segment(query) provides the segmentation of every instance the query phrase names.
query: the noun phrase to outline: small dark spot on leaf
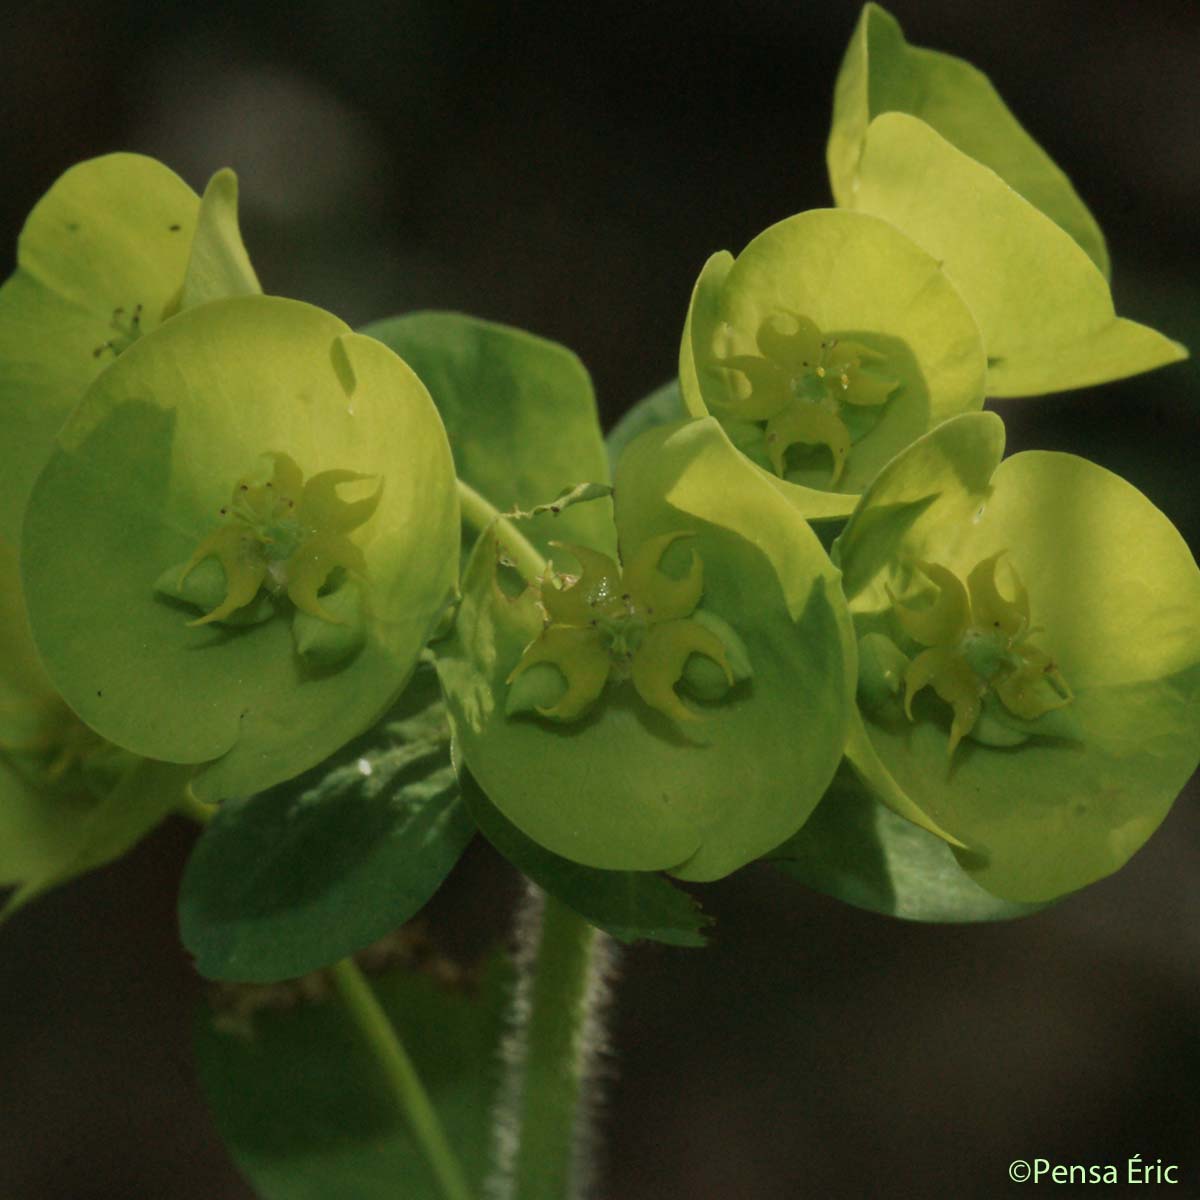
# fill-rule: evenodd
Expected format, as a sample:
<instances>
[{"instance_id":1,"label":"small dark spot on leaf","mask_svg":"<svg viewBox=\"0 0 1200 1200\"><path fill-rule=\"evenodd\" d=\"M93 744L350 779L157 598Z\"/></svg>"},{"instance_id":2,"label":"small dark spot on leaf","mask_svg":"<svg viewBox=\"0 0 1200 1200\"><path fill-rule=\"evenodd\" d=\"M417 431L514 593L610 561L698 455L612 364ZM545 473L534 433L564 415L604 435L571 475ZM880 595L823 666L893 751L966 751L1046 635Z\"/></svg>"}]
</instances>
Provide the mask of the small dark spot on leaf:
<instances>
[{"instance_id":1,"label":"small dark spot on leaf","mask_svg":"<svg viewBox=\"0 0 1200 1200\"><path fill-rule=\"evenodd\" d=\"M97 698L102 697L102 690L98 689L96 693Z\"/></svg>"},{"instance_id":2,"label":"small dark spot on leaf","mask_svg":"<svg viewBox=\"0 0 1200 1200\"><path fill-rule=\"evenodd\" d=\"M79 230L79 226L78 222L69 222L66 226L67 230L71 232L76 232Z\"/></svg>"},{"instance_id":3,"label":"small dark spot on leaf","mask_svg":"<svg viewBox=\"0 0 1200 1200\"><path fill-rule=\"evenodd\" d=\"M169 226L169 232L177 232L181 231L182 226L177 223Z\"/></svg>"}]
</instances>

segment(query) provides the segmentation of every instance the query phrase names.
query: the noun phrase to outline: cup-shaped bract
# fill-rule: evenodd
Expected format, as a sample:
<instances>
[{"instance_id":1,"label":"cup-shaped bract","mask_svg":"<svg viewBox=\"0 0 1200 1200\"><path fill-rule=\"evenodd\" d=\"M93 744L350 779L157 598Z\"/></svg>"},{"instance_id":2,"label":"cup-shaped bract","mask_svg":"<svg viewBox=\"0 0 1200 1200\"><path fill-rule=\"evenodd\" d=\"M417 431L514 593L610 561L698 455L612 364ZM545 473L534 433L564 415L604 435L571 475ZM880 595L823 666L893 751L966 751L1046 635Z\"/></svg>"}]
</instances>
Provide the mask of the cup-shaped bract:
<instances>
[{"instance_id":1,"label":"cup-shaped bract","mask_svg":"<svg viewBox=\"0 0 1200 1200\"><path fill-rule=\"evenodd\" d=\"M1187 349L1151 328L1116 315L1109 285L1098 267L1066 232L1012 189L992 170L959 151L924 122L902 113L887 113L876 118L868 129L854 197L854 210L886 219L937 257L978 320L988 358L987 393L1003 397L1029 396L1089 386L1147 371L1186 358Z\"/></svg>"},{"instance_id":2,"label":"cup-shaped bract","mask_svg":"<svg viewBox=\"0 0 1200 1200\"><path fill-rule=\"evenodd\" d=\"M1148 327L1116 316L1108 283L1109 263L1101 231L1064 174L1017 122L984 75L959 58L907 44L897 22L877 5L867 4L853 36L838 79L827 157L834 196L839 207L879 216L897 227L937 258L977 318L988 358L988 395L1018 397L1079 388L1144 372L1186 357L1186 349Z\"/></svg>"},{"instance_id":3,"label":"cup-shaped bract","mask_svg":"<svg viewBox=\"0 0 1200 1200\"><path fill-rule=\"evenodd\" d=\"M680 384L685 405L692 416L716 415L732 441L760 467L810 520L847 517L864 488L890 458L941 421L982 406L986 363L977 321L933 257L882 220L843 210L816 210L789 217L756 236L736 259L725 251L710 257L695 286L680 350Z\"/></svg>"},{"instance_id":4,"label":"cup-shaped bract","mask_svg":"<svg viewBox=\"0 0 1200 1200\"><path fill-rule=\"evenodd\" d=\"M0 535L0 889L14 888L0 907L0 921L49 888L118 857L165 817L182 800L188 769L141 760L106 742L80 721L56 693L37 656L20 589L15 549Z\"/></svg>"},{"instance_id":5,"label":"cup-shaped bract","mask_svg":"<svg viewBox=\"0 0 1200 1200\"><path fill-rule=\"evenodd\" d=\"M216 173L201 199L181 179L155 159L120 152L80 163L64 173L32 210L19 238L16 273L0 288L0 434L6 459L0 477L0 535L19 543L21 514L32 484L51 451L55 433L93 379L135 341L180 310L207 300L259 292L259 284L241 243L236 214L237 184L232 171Z\"/></svg>"},{"instance_id":6,"label":"cup-shaped bract","mask_svg":"<svg viewBox=\"0 0 1200 1200\"><path fill-rule=\"evenodd\" d=\"M626 448L615 482L615 516L621 561L577 545L578 577L516 580L504 561L506 532L494 529L479 540L468 566L454 635L438 647L440 672L459 754L491 800L526 835L563 857L592 867L635 870L669 869L684 879L718 879L766 852L799 829L837 769L852 706L853 644L836 572L805 520L729 442L715 420L707 419L651 429ZM528 681L540 673L541 695Z\"/></svg>"},{"instance_id":7,"label":"cup-shaped bract","mask_svg":"<svg viewBox=\"0 0 1200 1200\"><path fill-rule=\"evenodd\" d=\"M1200 570L1171 522L1131 485L1088 461L1062 453L1024 452L1002 461L1003 425L994 414L969 414L942 425L888 465L867 492L834 547L859 640L861 721L848 746L849 761L881 801L951 839L960 863L986 890L1012 901L1039 903L1075 890L1121 867L1155 830L1200 759Z\"/></svg>"},{"instance_id":8,"label":"cup-shaped bract","mask_svg":"<svg viewBox=\"0 0 1200 1200\"><path fill-rule=\"evenodd\" d=\"M203 305L181 314L132 346L93 384L64 426L27 507L21 567L32 627L53 683L80 716L107 739L142 756L201 765L191 786L208 800L255 792L307 769L371 724L402 689L455 584L459 534L457 494L446 436L425 387L394 353L312 306L276 298L248 297Z\"/></svg>"},{"instance_id":9,"label":"cup-shaped bract","mask_svg":"<svg viewBox=\"0 0 1200 1200\"><path fill-rule=\"evenodd\" d=\"M836 204L855 208L859 172L868 128L876 117L889 112L904 113L921 120L966 155L987 167L1073 239L1107 278L1110 269L1102 232L1064 173L1018 122L985 75L969 63L953 55L908 44L896 19L877 4L867 3L850 40L835 87L833 119L827 150L828 167Z\"/></svg>"}]
</instances>

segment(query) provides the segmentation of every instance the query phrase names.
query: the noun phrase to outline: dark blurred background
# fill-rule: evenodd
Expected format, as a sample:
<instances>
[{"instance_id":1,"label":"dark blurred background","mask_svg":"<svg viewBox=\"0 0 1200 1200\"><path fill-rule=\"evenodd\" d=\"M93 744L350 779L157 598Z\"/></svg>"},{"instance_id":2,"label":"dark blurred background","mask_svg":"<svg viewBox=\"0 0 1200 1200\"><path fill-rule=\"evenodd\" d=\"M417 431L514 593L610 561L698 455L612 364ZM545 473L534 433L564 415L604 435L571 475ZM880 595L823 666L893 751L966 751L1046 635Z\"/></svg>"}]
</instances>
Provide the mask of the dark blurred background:
<instances>
[{"instance_id":1,"label":"dark blurred background","mask_svg":"<svg viewBox=\"0 0 1200 1200\"><path fill-rule=\"evenodd\" d=\"M0 6L0 240L8 272L23 216L63 169L82 158L122 148L158 155L198 188L223 164L240 173L244 236L266 290L314 301L354 323L419 307L452 308L526 327L573 347L592 371L606 423L674 373L679 333L694 276L712 250L739 248L775 219L829 202L823 155L834 75L858 12L849 0L508 4L439 0L306 0L277 4L9 1ZM604 1196L613 1200L798 1200L803 1197L1020 1195L1005 1173L1012 1158L1120 1164L1135 1154L1181 1165L1173 1196L1200 1196L1200 811L1192 793L1125 871L1037 917L995 928L918 927L855 912L755 867L702 892L719 925L708 952L643 947L626 955L615 1019ZM225 1157L192 1078L188 1023L200 986L176 940L173 896L192 831L172 822L123 862L48 897L0 932L0 1200L243 1200L252 1195ZM1200 348L1200 8L1185 0L893 1L909 40L964 55L987 72L1020 118L1072 177L1109 237L1118 310ZM1149 495L1197 546L1200 514L1192 467L1200 428L1200 375L1194 361L1148 377L1055 399L1003 404L1012 446L1072 449L1119 471ZM517 890L509 871L477 845L433 904L431 919L450 951L477 954Z\"/></svg>"}]
</instances>

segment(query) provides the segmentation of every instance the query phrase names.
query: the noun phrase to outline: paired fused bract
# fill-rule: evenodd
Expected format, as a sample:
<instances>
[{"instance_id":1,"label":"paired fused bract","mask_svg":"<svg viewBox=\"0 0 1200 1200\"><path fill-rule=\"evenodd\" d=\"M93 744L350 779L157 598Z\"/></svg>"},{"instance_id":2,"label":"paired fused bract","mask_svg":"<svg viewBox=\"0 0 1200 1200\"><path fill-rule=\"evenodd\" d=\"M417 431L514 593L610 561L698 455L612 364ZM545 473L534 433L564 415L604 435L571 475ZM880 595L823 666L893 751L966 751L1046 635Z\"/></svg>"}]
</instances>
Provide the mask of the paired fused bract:
<instances>
[{"instance_id":1,"label":"paired fused bract","mask_svg":"<svg viewBox=\"0 0 1200 1200\"><path fill-rule=\"evenodd\" d=\"M717 663L731 687L735 680L720 637L691 617L703 593L703 565L693 551L687 572L678 580L660 571L660 560L670 544L687 535L678 531L651 538L638 548L624 571L607 555L579 546L567 546L584 570L569 586L560 587L549 573L542 581L540 593L547 626L527 648L507 681L511 684L532 667L545 663L556 667L567 681L567 688L554 704L536 707L541 716L567 722L582 716L600 696L609 679L630 679L642 701L675 720L694 720L698 716L679 699L674 689L691 654L702 654Z\"/></svg>"},{"instance_id":2,"label":"paired fused bract","mask_svg":"<svg viewBox=\"0 0 1200 1200\"><path fill-rule=\"evenodd\" d=\"M272 451L273 475L263 483L245 477L236 484L229 507L220 510L227 523L207 536L194 551L179 579L179 586L204 559L217 557L225 574L227 592L222 603L189 625L201 625L219 621L252 602L264 586L271 592L284 592L299 610L336 625L344 620L321 605L318 593L338 567L361 580L367 570L362 550L348 538L349 532L368 521L378 506L383 484L381 479L371 496L350 503L337 495L338 486L370 477L349 470L326 470L305 481L300 467L286 454Z\"/></svg>"},{"instance_id":3,"label":"paired fused bract","mask_svg":"<svg viewBox=\"0 0 1200 1200\"><path fill-rule=\"evenodd\" d=\"M892 595L895 616L906 634L925 648L909 664L904 674L905 710L911 720L913 698L928 685L955 710L947 754L951 757L962 738L971 732L979 719L984 699L990 689L1013 715L1031 721L1070 702L1071 692L1051 656L1028 641L1039 630L1031 625L1028 593L1013 570L1016 596L1010 601L997 588L995 572L1003 550L980 561L968 574L966 586L947 567L922 561L915 564L939 589L933 605L918 610L901 603Z\"/></svg>"},{"instance_id":4,"label":"paired fused bract","mask_svg":"<svg viewBox=\"0 0 1200 1200\"><path fill-rule=\"evenodd\" d=\"M716 360L719 365L741 372L750 391L729 405L730 412L740 419L765 422L766 453L777 476L785 475L787 452L794 444L827 446L832 458L831 488L839 482L855 435L847 422L848 406L865 409L882 407L899 384L882 372L883 356L858 341L825 336L811 318L783 310L764 319L755 336L759 356L742 354Z\"/></svg>"}]
</instances>

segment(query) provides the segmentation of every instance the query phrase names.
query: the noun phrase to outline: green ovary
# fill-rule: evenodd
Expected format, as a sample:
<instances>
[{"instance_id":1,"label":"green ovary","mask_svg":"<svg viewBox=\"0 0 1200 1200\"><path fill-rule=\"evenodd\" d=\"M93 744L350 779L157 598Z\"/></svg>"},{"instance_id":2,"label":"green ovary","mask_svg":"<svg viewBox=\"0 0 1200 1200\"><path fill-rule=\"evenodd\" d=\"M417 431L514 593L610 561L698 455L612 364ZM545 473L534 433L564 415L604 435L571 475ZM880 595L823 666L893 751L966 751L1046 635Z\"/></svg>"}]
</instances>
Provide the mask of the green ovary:
<instances>
[{"instance_id":1,"label":"green ovary","mask_svg":"<svg viewBox=\"0 0 1200 1200\"><path fill-rule=\"evenodd\" d=\"M846 420L846 405L861 409L882 408L899 384L878 371L882 356L858 342L823 336L817 325L807 317L782 310L764 319L755 335L759 355L737 355L715 360L718 366L742 373L747 383L742 395L726 406L730 415L740 420L763 423L766 453L776 474L784 476L788 451L795 444L825 446L833 459L830 487L839 483L854 437Z\"/></svg>"},{"instance_id":2,"label":"green ovary","mask_svg":"<svg viewBox=\"0 0 1200 1200\"><path fill-rule=\"evenodd\" d=\"M904 675L904 707L911 721L913 698L928 685L954 710L947 756L951 756L962 738L974 729L990 691L1012 715L1030 722L1069 703L1073 696L1050 654L1028 642L1039 630L1031 625L1028 593L1013 570L1015 597L1009 601L998 591L994 571L1003 551L979 562L968 576L966 586L946 567L924 561L915 564L939 590L932 605L917 610L892 599L896 618L907 636L925 647L908 665Z\"/></svg>"},{"instance_id":3,"label":"green ovary","mask_svg":"<svg viewBox=\"0 0 1200 1200\"><path fill-rule=\"evenodd\" d=\"M365 523L376 510L382 490L382 479L370 497L349 503L336 495L338 486L369 477L349 470L322 471L305 482L301 469L286 453L269 453L274 465L271 479L258 484L247 476L236 484L230 504L220 512L227 522L204 539L186 563L177 583L180 587L195 568L210 556L218 560L224 572L226 593L220 605L188 624L198 626L222 620L253 602L264 587L271 594L285 593L297 609L335 625L345 622L322 606L318 595L333 571L339 567L358 580L365 576L366 566L362 550L348 538L349 532Z\"/></svg>"},{"instance_id":4,"label":"green ovary","mask_svg":"<svg viewBox=\"0 0 1200 1200\"><path fill-rule=\"evenodd\" d=\"M542 632L529 644L507 682L511 685L532 667L546 663L560 671L567 687L552 705L534 705L540 716L566 722L580 718L597 701L609 680L630 680L643 702L679 722L700 719L674 691L691 654L703 655L718 665L730 687L736 682L722 639L693 616L703 592L702 563L693 552L687 574L676 580L659 571L659 562L670 544L686 534L672 533L650 539L639 548L624 570L606 555L582 547L566 546L582 565L582 573L570 586L560 587L549 575L541 582L541 600L547 622Z\"/></svg>"}]
</instances>

